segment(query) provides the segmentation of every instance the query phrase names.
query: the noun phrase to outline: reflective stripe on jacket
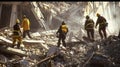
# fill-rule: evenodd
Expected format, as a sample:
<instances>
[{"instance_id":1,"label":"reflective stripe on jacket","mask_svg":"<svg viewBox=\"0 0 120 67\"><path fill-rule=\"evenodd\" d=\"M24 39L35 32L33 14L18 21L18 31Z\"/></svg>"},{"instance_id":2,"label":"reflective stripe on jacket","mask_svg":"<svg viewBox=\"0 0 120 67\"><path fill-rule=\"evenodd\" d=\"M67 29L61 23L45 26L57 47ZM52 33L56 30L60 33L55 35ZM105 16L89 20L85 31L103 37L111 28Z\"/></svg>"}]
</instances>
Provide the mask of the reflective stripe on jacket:
<instances>
[{"instance_id":1,"label":"reflective stripe on jacket","mask_svg":"<svg viewBox=\"0 0 120 67\"><path fill-rule=\"evenodd\" d=\"M95 25L93 23L89 23L85 26L87 27L89 26L93 27Z\"/></svg>"},{"instance_id":2,"label":"reflective stripe on jacket","mask_svg":"<svg viewBox=\"0 0 120 67\"><path fill-rule=\"evenodd\" d=\"M86 19L85 25L85 29L93 29L94 27L94 21L92 19L88 19L87 21Z\"/></svg>"}]
</instances>

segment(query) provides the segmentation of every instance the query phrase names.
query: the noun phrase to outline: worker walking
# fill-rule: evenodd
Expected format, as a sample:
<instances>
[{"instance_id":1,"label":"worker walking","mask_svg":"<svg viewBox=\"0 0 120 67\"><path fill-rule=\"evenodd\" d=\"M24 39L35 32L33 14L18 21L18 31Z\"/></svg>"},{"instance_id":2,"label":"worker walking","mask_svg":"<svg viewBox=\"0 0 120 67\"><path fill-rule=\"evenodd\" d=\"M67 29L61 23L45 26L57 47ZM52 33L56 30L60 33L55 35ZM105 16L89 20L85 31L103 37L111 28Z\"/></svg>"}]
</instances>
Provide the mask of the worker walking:
<instances>
[{"instance_id":1,"label":"worker walking","mask_svg":"<svg viewBox=\"0 0 120 67\"><path fill-rule=\"evenodd\" d=\"M94 21L91 19L90 18L87 14L85 23L84 27L87 32L87 34L88 38L92 40L93 42L94 40Z\"/></svg>"},{"instance_id":2,"label":"worker walking","mask_svg":"<svg viewBox=\"0 0 120 67\"><path fill-rule=\"evenodd\" d=\"M12 48L13 46L13 49L16 44L17 41L17 48L19 49L22 42L22 33L20 27L21 29L20 24L20 22L18 18L16 21L16 23L13 27L13 43Z\"/></svg>"},{"instance_id":3,"label":"worker walking","mask_svg":"<svg viewBox=\"0 0 120 67\"><path fill-rule=\"evenodd\" d=\"M58 47L60 47L61 41L62 39L62 44L65 48L66 46L66 41L65 43L66 35L68 32L68 28L65 22L63 20L62 25L61 24L57 32L55 33L57 34L59 39L58 40Z\"/></svg>"},{"instance_id":4,"label":"worker walking","mask_svg":"<svg viewBox=\"0 0 120 67\"><path fill-rule=\"evenodd\" d=\"M97 25L99 25L99 34L101 38L102 40L104 35L105 40L107 37L106 28L108 25L108 23L107 23L105 18L98 13L96 14L98 18L97 19L95 28L97 28Z\"/></svg>"},{"instance_id":5,"label":"worker walking","mask_svg":"<svg viewBox=\"0 0 120 67\"><path fill-rule=\"evenodd\" d=\"M32 38L30 34L30 21L26 16L25 14L23 17L23 18L21 26L23 29L23 38L27 37L26 36L27 34L30 39Z\"/></svg>"}]
</instances>

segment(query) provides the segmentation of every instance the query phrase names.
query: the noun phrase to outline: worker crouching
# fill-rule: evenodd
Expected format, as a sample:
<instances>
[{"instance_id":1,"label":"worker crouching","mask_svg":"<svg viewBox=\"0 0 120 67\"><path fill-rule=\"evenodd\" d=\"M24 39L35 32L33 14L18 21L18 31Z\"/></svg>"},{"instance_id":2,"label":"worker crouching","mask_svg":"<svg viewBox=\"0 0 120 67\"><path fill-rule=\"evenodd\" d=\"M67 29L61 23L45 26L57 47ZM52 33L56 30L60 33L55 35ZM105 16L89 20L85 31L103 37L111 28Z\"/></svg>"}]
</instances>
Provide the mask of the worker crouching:
<instances>
[{"instance_id":1,"label":"worker crouching","mask_svg":"<svg viewBox=\"0 0 120 67\"><path fill-rule=\"evenodd\" d=\"M12 48L13 46L13 49L17 42L17 47L19 50L20 46L21 42L22 44L22 33L20 27L21 29L20 24L20 22L18 18L16 21L16 23L13 27L13 34L12 39L13 37L13 43Z\"/></svg>"}]
</instances>

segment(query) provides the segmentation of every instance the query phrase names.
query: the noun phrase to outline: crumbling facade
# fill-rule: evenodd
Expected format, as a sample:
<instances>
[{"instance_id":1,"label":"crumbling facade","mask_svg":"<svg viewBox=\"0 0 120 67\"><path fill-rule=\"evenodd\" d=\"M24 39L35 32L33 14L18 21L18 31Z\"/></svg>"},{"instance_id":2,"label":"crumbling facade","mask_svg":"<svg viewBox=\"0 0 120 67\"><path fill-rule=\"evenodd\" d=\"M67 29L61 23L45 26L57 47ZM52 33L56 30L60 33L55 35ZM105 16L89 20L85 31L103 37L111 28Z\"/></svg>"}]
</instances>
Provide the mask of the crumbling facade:
<instances>
[{"instance_id":1,"label":"crumbling facade","mask_svg":"<svg viewBox=\"0 0 120 67\"><path fill-rule=\"evenodd\" d=\"M58 66L65 67L99 67L119 67L120 65L119 58L120 60L119 53L119 48L120 42L119 44L120 39L117 31L120 28L116 26L115 29L118 28L116 31L111 31L108 26L108 30L109 35L107 39L101 40L97 32L97 30L95 34L95 41L93 42L86 37L86 33L83 26L84 22L85 15L89 15L93 17L92 18L96 19L94 14L101 11L98 10L103 10L102 13L107 19L108 20L114 17L115 19L109 21L116 21L117 22L112 24L117 24L119 25L118 21L118 17L120 17L116 14L120 12L119 11L113 15L114 11L110 10L111 7L115 7L115 9L119 8L119 3L113 2L73 2L23 2L0 2L0 67L60 67ZM12 27L15 23L15 19L19 18L20 20L21 21L24 14L27 15L31 22L31 34L33 38L34 39L29 39L27 38L23 39L23 43L20 48L21 49L13 48L11 47L12 43L12 37L11 39L12 33ZM57 44L58 39L56 36L56 31L63 20L66 21L66 25L67 24L70 31L68 33L66 39L67 44L67 48L66 49L62 46L59 47L61 48L55 48L54 52L53 50L53 55L49 56L46 56L50 50L51 46L56 46ZM109 22L110 26L113 25L111 24L113 23ZM59 49L59 52L57 52L57 49ZM114 29L114 26L111 27ZM108 11L108 13L105 12Z\"/></svg>"}]
</instances>

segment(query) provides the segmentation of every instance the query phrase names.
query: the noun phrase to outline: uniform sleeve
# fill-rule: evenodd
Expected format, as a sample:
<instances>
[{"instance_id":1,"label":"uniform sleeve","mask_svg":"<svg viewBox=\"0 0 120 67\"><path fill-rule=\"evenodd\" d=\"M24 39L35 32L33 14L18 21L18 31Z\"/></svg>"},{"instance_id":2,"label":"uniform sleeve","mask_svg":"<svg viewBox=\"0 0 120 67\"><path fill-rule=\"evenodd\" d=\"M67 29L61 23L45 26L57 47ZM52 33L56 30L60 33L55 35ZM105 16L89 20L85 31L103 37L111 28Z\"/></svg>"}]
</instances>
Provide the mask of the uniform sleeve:
<instances>
[{"instance_id":1,"label":"uniform sleeve","mask_svg":"<svg viewBox=\"0 0 120 67\"><path fill-rule=\"evenodd\" d=\"M60 26L56 33L56 34L60 32L61 26Z\"/></svg>"},{"instance_id":2,"label":"uniform sleeve","mask_svg":"<svg viewBox=\"0 0 120 67\"><path fill-rule=\"evenodd\" d=\"M29 27L31 23L29 19L27 19L27 22L29 23Z\"/></svg>"},{"instance_id":3,"label":"uniform sleeve","mask_svg":"<svg viewBox=\"0 0 120 67\"><path fill-rule=\"evenodd\" d=\"M93 25L93 27L95 23L92 19Z\"/></svg>"},{"instance_id":4,"label":"uniform sleeve","mask_svg":"<svg viewBox=\"0 0 120 67\"><path fill-rule=\"evenodd\" d=\"M97 26L99 22L99 17L96 22L96 26Z\"/></svg>"},{"instance_id":5,"label":"uniform sleeve","mask_svg":"<svg viewBox=\"0 0 120 67\"><path fill-rule=\"evenodd\" d=\"M87 21L86 19L84 26L84 29L86 29Z\"/></svg>"},{"instance_id":6,"label":"uniform sleeve","mask_svg":"<svg viewBox=\"0 0 120 67\"><path fill-rule=\"evenodd\" d=\"M20 32L22 32L20 28L21 28L21 25L18 25Z\"/></svg>"},{"instance_id":7,"label":"uniform sleeve","mask_svg":"<svg viewBox=\"0 0 120 67\"><path fill-rule=\"evenodd\" d=\"M106 20L103 16L103 21L106 22Z\"/></svg>"}]
</instances>

